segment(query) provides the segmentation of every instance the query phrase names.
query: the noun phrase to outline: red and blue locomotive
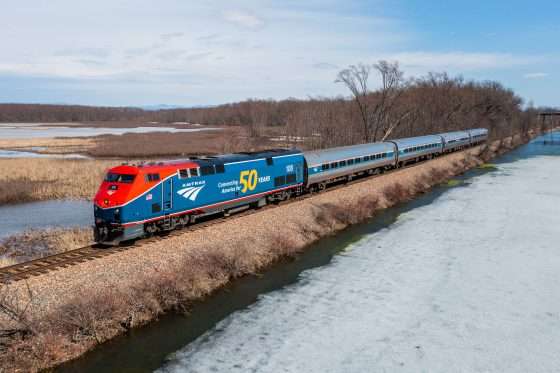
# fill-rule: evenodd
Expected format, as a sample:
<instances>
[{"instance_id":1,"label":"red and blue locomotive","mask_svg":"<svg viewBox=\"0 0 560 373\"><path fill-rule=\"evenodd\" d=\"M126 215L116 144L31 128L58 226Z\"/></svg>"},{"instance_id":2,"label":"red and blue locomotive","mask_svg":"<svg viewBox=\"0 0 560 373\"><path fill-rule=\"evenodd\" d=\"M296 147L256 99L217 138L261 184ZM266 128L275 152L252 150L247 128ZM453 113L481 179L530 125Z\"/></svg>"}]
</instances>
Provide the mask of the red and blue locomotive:
<instances>
[{"instance_id":1,"label":"red and blue locomotive","mask_svg":"<svg viewBox=\"0 0 560 373\"><path fill-rule=\"evenodd\" d=\"M330 184L341 181L348 181L355 177L375 174L483 143L489 138L487 129L480 128L439 134L303 152L283 149L244 153L135 165L123 165L110 169L95 198L95 241L113 244L186 225L200 217L218 213L227 213L249 207L260 207L268 202L284 200L295 194L323 190Z\"/></svg>"},{"instance_id":2,"label":"red and blue locomotive","mask_svg":"<svg viewBox=\"0 0 560 373\"><path fill-rule=\"evenodd\" d=\"M95 241L112 244L175 228L179 225L185 225L199 217L220 212L227 212L246 206L262 206L271 201L287 199L292 194L301 192L304 179L304 159L301 151L280 149L251 153L241 153L177 161L171 161L133 165L120 165L109 170L95 197L94 203L95 229Z\"/></svg>"}]
</instances>

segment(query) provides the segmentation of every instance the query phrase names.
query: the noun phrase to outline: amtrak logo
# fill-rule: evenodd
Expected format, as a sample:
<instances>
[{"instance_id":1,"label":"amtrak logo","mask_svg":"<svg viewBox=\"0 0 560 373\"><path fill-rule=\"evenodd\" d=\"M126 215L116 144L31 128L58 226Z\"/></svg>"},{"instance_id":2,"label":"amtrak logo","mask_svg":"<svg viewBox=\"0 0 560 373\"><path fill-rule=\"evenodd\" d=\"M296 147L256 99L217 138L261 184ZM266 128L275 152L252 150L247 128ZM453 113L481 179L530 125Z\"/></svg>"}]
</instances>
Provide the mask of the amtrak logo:
<instances>
[{"instance_id":1,"label":"amtrak logo","mask_svg":"<svg viewBox=\"0 0 560 373\"><path fill-rule=\"evenodd\" d=\"M193 186L178 190L177 193L178 194L192 201L195 201L197 197L200 192L204 187L204 184L203 186L195 187Z\"/></svg>"}]
</instances>

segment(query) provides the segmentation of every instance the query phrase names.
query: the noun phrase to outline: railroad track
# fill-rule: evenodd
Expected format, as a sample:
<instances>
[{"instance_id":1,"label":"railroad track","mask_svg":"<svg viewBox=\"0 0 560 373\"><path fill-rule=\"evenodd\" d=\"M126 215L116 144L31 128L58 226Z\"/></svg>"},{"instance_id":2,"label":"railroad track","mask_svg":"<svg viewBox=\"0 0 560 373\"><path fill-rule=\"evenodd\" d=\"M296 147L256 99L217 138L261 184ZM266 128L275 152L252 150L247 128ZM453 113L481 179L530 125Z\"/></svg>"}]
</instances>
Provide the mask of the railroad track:
<instances>
[{"instance_id":1,"label":"railroad track","mask_svg":"<svg viewBox=\"0 0 560 373\"><path fill-rule=\"evenodd\" d=\"M217 224L257 213L280 206L301 201L317 195L317 193L307 193L300 196L289 199L278 204L269 204L259 209L248 209L234 214L228 217L219 217L201 221L182 229L175 230L147 238L128 244L120 246L107 246L96 244L45 257L24 262L6 267L0 268L0 283L9 283L24 280L34 276L38 276L53 271L100 258L116 253L147 245L156 242L197 231ZM334 185L326 189L326 192L334 191L338 189L374 179L382 175L381 174L371 176L361 177L351 181ZM400 170L407 169L426 162L422 161L394 170L385 173L391 173Z\"/></svg>"}]
</instances>

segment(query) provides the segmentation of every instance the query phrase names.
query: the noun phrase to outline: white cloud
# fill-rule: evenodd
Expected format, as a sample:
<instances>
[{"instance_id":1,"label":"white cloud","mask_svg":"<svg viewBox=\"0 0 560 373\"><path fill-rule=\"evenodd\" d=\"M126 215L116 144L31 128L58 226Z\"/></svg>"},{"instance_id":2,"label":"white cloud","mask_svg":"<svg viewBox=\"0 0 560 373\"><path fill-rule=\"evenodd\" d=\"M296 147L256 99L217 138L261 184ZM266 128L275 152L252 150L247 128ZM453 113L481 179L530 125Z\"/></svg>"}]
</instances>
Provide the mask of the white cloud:
<instances>
[{"instance_id":1,"label":"white cloud","mask_svg":"<svg viewBox=\"0 0 560 373\"><path fill-rule=\"evenodd\" d=\"M236 25L243 28L250 29L258 29L264 26L264 21L253 14L245 11L237 10L231 10L223 13L223 18L227 21Z\"/></svg>"},{"instance_id":2,"label":"white cloud","mask_svg":"<svg viewBox=\"0 0 560 373\"><path fill-rule=\"evenodd\" d=\"M182 32L174 32L172 33L166 33L161 35L161 39L165 41L168 41L173 39L180 38L184 36L184 33Z\"/></svg>"},{"instance_id":3,"label":"white cloud","mask_svg":"<svg viewBox=\"0 0 560 373\"><path fill-rule=\"evenodd\" d=\"M548 77L549 74L548 73L538 72L536 73L528 73L523 76L524 78L529 79L539 79L543 78Z\"/></svg>"},{"instance_id":4,"label":"white cloud","mask_svg":"<svg viewBox=\"0 0 560 373\"><path fill-rule=\"evenodd\" d=\"M540 71L548 68L534 64L543 58L505 53L479 53L460 51L437 52L427 49L413 49L423 44L422 36L403 21L383 16L383 1L372 11L365 11L363 2L352 0L312 0L308 1L284 0L239 0L228 8L219 0L188 2L177 0L162 0L157 6L149 0L119 0L116 5L108 0L99 0L93 3L58 0L47 7L35 7L33 0L20 0L8 12L0 13L0 25L14 32L0 32L0 79L4 76L72 81L53 91L58 95L52 100L96 104L128 104L162 102L180 103L185 105L212 104L254 97L281 98L314 95L330 96L347 93L342 85L334 84L337 70L358 62L373 63L380 59L398 60L407 75L414 76L431 71L448 71L453 74L487 75L491 80L496 70L518 68L513 74L520 76L527 71ZM98 81L96 97L87 95ZM82 92L91 100L82 100L75 92ZM71 38L67 37L70 30L80 30ZM107 97L116 97L117 102L107 101ZM88 14L88 22L78 15Z\"/></svg>"},{"instance_id":5,"label":"white cloud","mask_svg":"<svg viewBox=\"0 0 560 373\"><path fill-rule=\"evenodd\" d=\"M319 69L331 70L335 69L339 69L340 67L334 64L329 63L325 62L320 62L312 65L314 68Z\"/></svg>"}]
</instances>

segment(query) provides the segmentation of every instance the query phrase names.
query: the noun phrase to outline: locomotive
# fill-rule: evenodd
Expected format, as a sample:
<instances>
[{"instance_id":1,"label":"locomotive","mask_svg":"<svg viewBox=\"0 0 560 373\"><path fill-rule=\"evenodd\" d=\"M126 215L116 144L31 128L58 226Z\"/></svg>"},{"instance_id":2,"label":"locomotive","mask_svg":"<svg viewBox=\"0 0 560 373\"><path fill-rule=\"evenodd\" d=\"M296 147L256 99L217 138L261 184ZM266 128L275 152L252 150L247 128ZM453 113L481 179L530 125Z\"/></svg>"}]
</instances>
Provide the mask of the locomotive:
<instances>
[{"instance_id":1,"label":"locomotive","mask_svg":"<svg viewBox=\"0 0 560 373\"><path fill-rule=\"evenodd\" d=\"M324 190L330 184L364 175L371 175L483 143L487 140L488 131L482 128L440 134L333 148L313 151L302 151L295 149L273 149L264 151L239 153L133 165L125 164L109 169L94 199L95 242L112 245L185 226L202 217L217 214L228 214L248 208L258 208L270 203L279 202L304 193Z\"/></svg>"}]
</instances>

